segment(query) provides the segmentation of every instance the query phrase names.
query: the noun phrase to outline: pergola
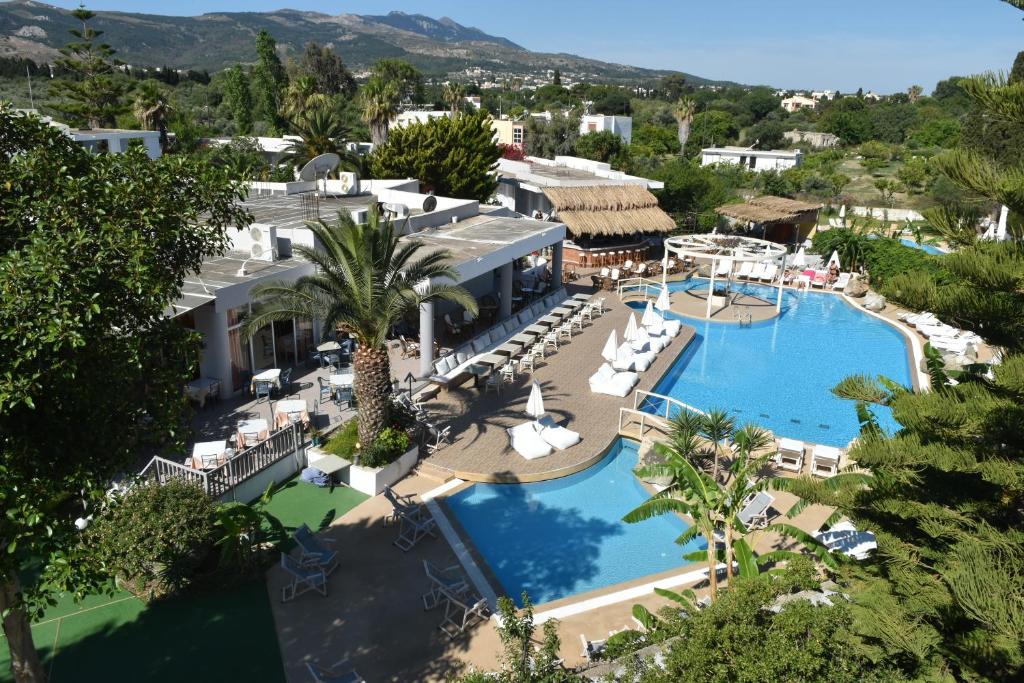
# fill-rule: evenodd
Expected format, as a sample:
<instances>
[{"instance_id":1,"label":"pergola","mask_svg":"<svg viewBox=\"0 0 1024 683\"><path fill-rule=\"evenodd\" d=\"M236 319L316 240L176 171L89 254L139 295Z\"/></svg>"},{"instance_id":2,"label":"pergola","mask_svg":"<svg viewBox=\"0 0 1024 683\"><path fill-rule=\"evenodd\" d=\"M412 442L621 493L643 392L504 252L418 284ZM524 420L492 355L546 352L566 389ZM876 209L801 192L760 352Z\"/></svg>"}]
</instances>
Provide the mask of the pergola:
<instances>
[{"instance_id":1,"label":"pergola","mask_svg":"<svg viewBox=\"0 0 1024 683\"><path fill-rule=\"evenodd\" d=\"M664 241L664 252L662 268L663 287L667 286L667 261L671 253L681 259L690 258L695 261L702 260L710 263L711 268L706 317L711 318L716 269L719 263L725 259L730 263L727 280L731 281L732 268L735 263L750 262L781 261L781 270L784 271L787 251L784 246L770 241L748 237L731 235L703 234L668 237ZM776 306L776 311L781 311L782 287L782 278L780 273Z\"/></svg>"}]
</instances>

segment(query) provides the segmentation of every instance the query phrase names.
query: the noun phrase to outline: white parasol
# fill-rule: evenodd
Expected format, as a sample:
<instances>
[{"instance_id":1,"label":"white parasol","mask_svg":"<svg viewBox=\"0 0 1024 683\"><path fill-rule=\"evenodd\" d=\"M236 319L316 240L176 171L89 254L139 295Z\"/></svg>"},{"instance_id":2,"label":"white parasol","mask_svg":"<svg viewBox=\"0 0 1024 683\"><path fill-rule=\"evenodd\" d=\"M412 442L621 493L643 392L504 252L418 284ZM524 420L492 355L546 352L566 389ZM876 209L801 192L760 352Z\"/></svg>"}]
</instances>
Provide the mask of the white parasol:
<instances>
[{"instance_id":1,"label":"white parasol","mask_svg":"<svg viewBox=\"0 0 1024 683\"><path fill-rule=\"evenodd\" d=\"M807 265L806 254L804 247L801 247L798 251L794 257L792 262L792 266L797 267L804 267Z\"/></svg>"},{"instance_id":2,"label":"white parasol","mask_svg":"<svg viewBox=\"0 0 1024 683\"><path fill-rule=\"evenodd\" d=\"M630 342L636 341L638 337L638 327L635 313L631 313L630 317L623 335L624 340Z\"/></svg>"},{"instance_id":3,"label":"white parasol","mask_svg":"<svg viewBox=\"0 0 1024 683\"><path fill-rule=\"evenodd\" d=\"M618 344L616 331L613 329L610 333L609 337L602 351L602 357L610 362L614 362L617 357Z\"/></svg>"},{"instance_id":4,"label":"white parasol","mask_svg":"<svg viewBox=\"0 0 1024 683\"><path fill-rule=\"evenodd\" d=\"M659 296L655 304L655 308L661 311L668 311L670 308L670 303L668 291L666 288L662 288L661 294Z\"/></svg>"},{"instance_id":5,"label":"white parasol","mask_svg":"<svg viewBox=\"0 0 1024 683\"><path fill-rule=\"evenodd\" d=\"M541 387L538 381L533 380L531 392L527 403L525 412L532 417L538 419L544 415L545 411L544 407Z\"/></svg>"},{"instance_id":6,"label":"white parasol","mask_svg":"<svg viewBox=\"0 0 1024 683\"><path fill-rule=\"evenodd\" d=\"M644 326L654 324L660 321L660 317L654 312L652 301L648 300L643 314L641 320L641 324Z\"/></svg>"},{"instance_id":7,"label":"white parasol","mask_svg":"<svg viewBox=\"0 0 1024 683\"><path fill-rule=\"evenodd\" d=\"M834 263L837 269L841 270L840 259L837 250L834 250L828 261L828 267L830 268Z\"/></svg>"}]
</instances>

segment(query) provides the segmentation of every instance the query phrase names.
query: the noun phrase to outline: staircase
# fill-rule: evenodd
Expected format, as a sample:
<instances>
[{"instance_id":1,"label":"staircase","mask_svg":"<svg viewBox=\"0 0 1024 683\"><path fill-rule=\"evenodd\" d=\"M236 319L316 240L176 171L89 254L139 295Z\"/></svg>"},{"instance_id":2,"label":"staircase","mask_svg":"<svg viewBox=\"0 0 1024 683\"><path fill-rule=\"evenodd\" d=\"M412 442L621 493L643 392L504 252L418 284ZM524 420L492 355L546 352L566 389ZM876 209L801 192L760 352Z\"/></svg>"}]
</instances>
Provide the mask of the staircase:
<instances>
[{"instance_id":1,"label":"staircase","mask_svg":"<svg viewBox=\"0 0 1024 683\"><path fill-rule=\"evenodd\" d=\"M440 484L446 483L454 478L453 473L448 469L432 463L425 459L421 459L415 469L416 473L429 479L436 481Z\"/></svg>"}]
</instances>

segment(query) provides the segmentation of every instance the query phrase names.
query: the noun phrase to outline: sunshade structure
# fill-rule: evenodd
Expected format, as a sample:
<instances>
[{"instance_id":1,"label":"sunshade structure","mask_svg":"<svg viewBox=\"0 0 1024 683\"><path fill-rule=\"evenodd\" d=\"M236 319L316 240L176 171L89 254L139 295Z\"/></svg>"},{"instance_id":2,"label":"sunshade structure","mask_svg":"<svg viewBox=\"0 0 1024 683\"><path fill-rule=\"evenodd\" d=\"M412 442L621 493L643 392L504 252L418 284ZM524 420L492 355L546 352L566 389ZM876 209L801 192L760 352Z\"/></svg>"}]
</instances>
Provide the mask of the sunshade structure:
<instances>
[{"instance_id":1,"label":"sunshade structure","mask_svg":"<svg viewBox=\"0 0 1024 683\"><path fill-rule=\"evenodd\" d=\"M605 345L602 350L602 357L609 362L613 362L616 360L617 356L618 343L616 331L613 329L610 333Z\"/></svg>"},{"instance_id":2,"label":"sunshade structure","mask_svg":"<svg viewBox=\"0 0 1024 683\"><path fill-rule=\"evenodd\" d=\"M638 327L635 313L631 313L630 317L623 335L624 340L630 342L637 341L638 337Z\"/></svg>"},{"instance_id":3,"label":"sunshade structure","mask_svg":"<svg viewBox=\"0 0 1024 683\"><path fill-rule=\"evenodd\" d=\"M745 202L721 206L716 209L717 213L751 229L760 230L760 237L773 240L777 242L795 243L805 238L817 223L818 212L823 206L781 197L767 195L753 198Z\"/></svg>"},{"instance_id":4,"label":"sunshade structure","mask_svg":"<svg viewBox=\"0 0 1024 683\"><path fill-rule=\"evenodd\" d=\"M648 300L643 314L641 320L641 324L645 326L654 324L661 321L659 316L655 312L651 301Z\"/></svg>"},{"instance_id":5,"label":"sunshade structure","mask_svg":"<svg viewBox=\"0 0 1024 683\"><path fill-rule=\"evenodd\" d=\"M593 185L595 186L544 187L543 192L550 202L559 221L564 223L573 238L626 236L641 233L667 233L676 229L675 221L659 207L656 197L646 188L638 185Z\"/></svg>"},{"instance_id":6,"label":"sunshade structure","mask_svg":"<svg viewBox=\"0 0 1024 683\"><path fill-rule=\"evenodd\" d=\"M807 265L806 253L804 247L801 247L797 253L794 257L791 264L795 267L801 268Z\"/></svg>"},{"instance_id":7,"label":"sunshade structure","mask_svg":"<svg viewBox=\"0 0 1024 683\"><path fill-rule=\"evenodd\" d=\"M528 399L525 412L532 417L538 419L543 416L545 412L541 387L538 381L534 380L532 383L532 387L530 395Z\"/></svg>"},{"instance_id":8,"label":"sunshade structure","mask_svg":"<svg viewBox=\"0 0 1024 683\"><path fill-rule=\"evenodd\" d=\"M667 286L663 286L660 294L655 304L655 308L662 312L670 310L670 300Z\"/></svg>"},{"instance_id":9,"label":"sunshade structure","mask_svg":"<svg viewBox=\"0 0 1024 683\"><path fill-rule=\"evenodd\" d=\"M834 250L832 254L829 259L828 264L829 269L834 263L837 269L841 269L840 261L839 256L837 250Z\"/></svg>"}]
</instances>

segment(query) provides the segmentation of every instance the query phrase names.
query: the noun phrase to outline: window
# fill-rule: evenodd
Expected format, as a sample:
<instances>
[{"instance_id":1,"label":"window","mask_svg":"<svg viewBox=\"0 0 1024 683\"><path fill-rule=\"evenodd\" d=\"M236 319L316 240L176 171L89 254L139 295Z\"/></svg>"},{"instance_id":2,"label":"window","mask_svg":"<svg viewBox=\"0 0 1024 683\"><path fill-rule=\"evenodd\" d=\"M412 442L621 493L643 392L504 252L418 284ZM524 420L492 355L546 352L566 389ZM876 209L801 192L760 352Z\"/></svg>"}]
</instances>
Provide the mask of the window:
<instances>
[{"instance_id":1,"label":"window","mask_svg":"<svg viewBox=\"0 0 1024 683\"><path fill-rule=\"evenodd\" d=\"M588 132L596 132L597 130L597 123L595 122L589 122L588 125Z\"/></svg>"},{"instance_id":2,"label":"window","mask_svg":"<svg viewBox=\"0 0 1024 683\"><path fill-rule=\"evenodd\" d=\"M512 140L513 144L522 144L523 142L524 134L523 136L524 131L523 127L517 126L512 128Z\"/></svg>"}]
</instances>

